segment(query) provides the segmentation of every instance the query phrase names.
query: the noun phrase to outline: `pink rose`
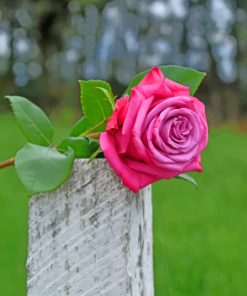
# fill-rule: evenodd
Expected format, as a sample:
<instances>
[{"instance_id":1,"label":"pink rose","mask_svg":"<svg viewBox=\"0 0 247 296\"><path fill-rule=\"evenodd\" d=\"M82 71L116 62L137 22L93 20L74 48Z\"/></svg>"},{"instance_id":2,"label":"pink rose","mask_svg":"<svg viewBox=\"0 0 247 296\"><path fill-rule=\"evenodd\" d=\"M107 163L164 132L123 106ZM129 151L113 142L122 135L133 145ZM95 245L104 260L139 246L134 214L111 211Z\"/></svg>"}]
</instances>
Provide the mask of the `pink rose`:
<instances>
[{"instance_id":1,"label":"pink rose","mask_svg":"<svg viewBox=\"0 0 247 296\"><path fill-rule=\"evenodd\" d=\"M207 146L208 138L208 129L204 104L194 97L190 96L189 88L179 84L166 78L157 66L150 71L138 85L132 88L130 97L127 95L116 101L116 107L112 115L107 124L106 131L101 134L100 139L100 145L105 157L118 176L122 179L123 184L135 192L149 184L163 178L168 179L172 178L182 173L193 171L202 172L200 152Z\"/></svg>"}]
</instances>

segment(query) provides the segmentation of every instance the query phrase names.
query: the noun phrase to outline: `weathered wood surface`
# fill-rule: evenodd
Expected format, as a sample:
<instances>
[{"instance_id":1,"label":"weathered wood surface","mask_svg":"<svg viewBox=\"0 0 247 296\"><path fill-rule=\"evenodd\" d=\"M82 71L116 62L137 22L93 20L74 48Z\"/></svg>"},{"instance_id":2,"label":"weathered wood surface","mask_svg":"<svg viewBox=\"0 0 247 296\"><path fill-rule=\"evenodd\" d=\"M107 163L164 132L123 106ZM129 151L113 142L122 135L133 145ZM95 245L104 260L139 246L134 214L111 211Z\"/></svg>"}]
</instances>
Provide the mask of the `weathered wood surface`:
<instances>
[{"instance_id":1,"label":"weathered wood surface","mask_svg":"<svg viewBox=\"0 0 247 296\"><path fill-rule=\"evenodd\" d=\"M27 266L28 273L27 282L28 296L61 296L65 295L74 296L153 296L152 224L151 188L148 187L136 194L129 191L112 172L105 160L97 159L88 164L84 160L76 161L73 174L69 181L55 191L47 194L41 194L30 199L29 218L29 242Z\"/></svg>"}]
</instances>

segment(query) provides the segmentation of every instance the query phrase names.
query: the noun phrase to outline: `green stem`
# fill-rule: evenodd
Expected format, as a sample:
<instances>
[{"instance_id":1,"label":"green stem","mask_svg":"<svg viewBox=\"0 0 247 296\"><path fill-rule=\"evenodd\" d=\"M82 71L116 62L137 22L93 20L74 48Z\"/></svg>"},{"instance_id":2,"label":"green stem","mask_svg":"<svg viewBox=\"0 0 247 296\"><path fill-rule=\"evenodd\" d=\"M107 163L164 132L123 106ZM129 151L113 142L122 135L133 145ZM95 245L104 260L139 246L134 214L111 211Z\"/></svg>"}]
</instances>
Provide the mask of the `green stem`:
<instances>
[{"instance_id":1,"label":"green stem","mask_svg":"<svg viewBox=\"0 0 247 296\"><path fill-rule=\"evenodd\" d=\"M87 135L92 132L97 128L100 127L100 126L108 121L108 119L106 119L102 121L97 124L88 130L84 132L81 134L80 135L80 136L84 136Z\"/></svg>"},{"instance_id":2,"label":"green stem","mask_svg":"<svg viewBox=\"0 0 247 296\"><path fill-rule=\"evenodd\" d=\"M101 147L99 147L91 156L87 163L88 165L95 157L96 159L96 157L101 151Z\"/></svg>"}]
</instances>

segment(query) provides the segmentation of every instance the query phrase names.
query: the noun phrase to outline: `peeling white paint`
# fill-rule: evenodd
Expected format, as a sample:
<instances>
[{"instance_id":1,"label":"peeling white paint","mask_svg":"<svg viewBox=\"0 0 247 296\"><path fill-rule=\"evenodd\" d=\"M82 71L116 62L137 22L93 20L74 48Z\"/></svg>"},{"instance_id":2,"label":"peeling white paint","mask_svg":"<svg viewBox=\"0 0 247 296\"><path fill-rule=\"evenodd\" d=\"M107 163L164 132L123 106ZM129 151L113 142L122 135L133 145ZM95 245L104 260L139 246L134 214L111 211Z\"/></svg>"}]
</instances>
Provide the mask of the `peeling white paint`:
<instances>
[{"instance_id":1,"label":"peeling white paint","mask_svg":"<svg viewBox=\"0 0 247 296\"><path fill-rule=\"evenodd\" d=\"M153 296L152 224L151 186L146 188L137 194L132 193L125 187L121 185L119 178L115 176L105 160L97 159L88 164L82 160L76 161L73 174L69 181L54 192L39 195L30 199L29 220L29 245L27 265L28 273L27 285L28 289L28 296L111 296Z\"/></svg>"}]
</instances>

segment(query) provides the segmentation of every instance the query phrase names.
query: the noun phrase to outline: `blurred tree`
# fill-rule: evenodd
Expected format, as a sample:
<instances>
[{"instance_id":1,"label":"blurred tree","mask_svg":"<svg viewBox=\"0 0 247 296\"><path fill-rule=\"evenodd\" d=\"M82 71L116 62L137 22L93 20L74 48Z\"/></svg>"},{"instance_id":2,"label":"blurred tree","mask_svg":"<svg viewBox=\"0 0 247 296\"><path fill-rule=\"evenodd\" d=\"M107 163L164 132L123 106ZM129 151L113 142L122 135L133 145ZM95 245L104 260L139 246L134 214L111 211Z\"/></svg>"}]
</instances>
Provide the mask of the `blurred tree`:
<instances>
[{"instance_id":1,"label":"blurred tree","mask_svg":"<svg viewBox=\"0 0 247 296\"><path fill-rule=\"evenodd\" d=\"M237 120L240 115L240 110L247 105L244 100L239 101L240 96L245 97L247 83L243 78L247 68L247 62L245 53L247 38L244 27L247 23L245 10L247 5L243 0L237 1L237 7L234 0L158 0L154 1L144 0L109 1L101 0L68 0L12 1L2 0L0 8L0 68L1 84L5 86L0 89L1 96L7 93L18 93L29 97L44 106L48 105L51 109L62 104L69 106L78 106L78 94L77 79L101 78L112 81L115 93L121 94L129 80L136 72L154 65L165 64L180 64L208 71L209 75L200 93L202 98L208 98L211 123L218 124L225 120Z\"/></svg>"}]
</instances>

